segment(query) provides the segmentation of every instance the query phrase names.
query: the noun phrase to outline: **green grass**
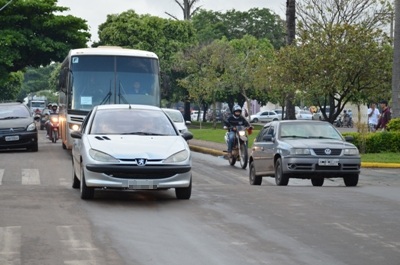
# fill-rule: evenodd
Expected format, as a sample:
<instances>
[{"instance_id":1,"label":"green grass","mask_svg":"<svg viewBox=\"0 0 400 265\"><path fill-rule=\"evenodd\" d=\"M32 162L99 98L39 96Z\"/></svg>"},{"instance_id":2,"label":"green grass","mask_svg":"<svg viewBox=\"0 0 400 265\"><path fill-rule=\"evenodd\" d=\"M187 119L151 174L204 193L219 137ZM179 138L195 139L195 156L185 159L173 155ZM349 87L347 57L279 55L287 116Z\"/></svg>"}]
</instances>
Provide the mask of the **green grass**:
<instances>
[{"instance_id":1,"label":"green grass","mask_svg":"<svg viewBox=\"0 0 400 265\"><path fill-rule=\"evenodd\" d=\"M224 137L226 130L223 129L223 123L216 123L216 128L214 129L214 123L204 123L206 122L201 123L201 130L199 122L192 122L192 124L188 126L190 131L193 133L194 139L202 140L219 143L224 143ZM369 154L361 154L361 158L362 162L388 163L400 163L400 153L371 153ZM253 132L249 137L249 146L251 147L252 143L254 142L254 138L258 135L259 131L262 127L255 125Z\"/></svg>"}]
</instances>

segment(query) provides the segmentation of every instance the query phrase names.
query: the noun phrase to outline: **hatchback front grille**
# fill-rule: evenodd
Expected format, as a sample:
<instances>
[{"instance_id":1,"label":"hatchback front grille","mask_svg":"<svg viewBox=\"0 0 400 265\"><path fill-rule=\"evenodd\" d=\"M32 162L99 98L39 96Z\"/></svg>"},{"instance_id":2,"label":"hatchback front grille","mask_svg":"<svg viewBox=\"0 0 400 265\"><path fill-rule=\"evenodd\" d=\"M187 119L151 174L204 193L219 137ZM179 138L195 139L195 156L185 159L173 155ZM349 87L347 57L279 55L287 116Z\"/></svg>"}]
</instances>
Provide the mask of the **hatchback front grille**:
<instances>
[{"instance_id":1,"label":"hatchback front grille","mask_svg":"<svg viewBox=\"0 0 400 265\"><path fill-rule=\"evenodd\" d=\"M25 131L25 127L19 127L15 128L0 128L0 133L4 134L16 132L20 132Z\"/></svg>"}]
</instances>

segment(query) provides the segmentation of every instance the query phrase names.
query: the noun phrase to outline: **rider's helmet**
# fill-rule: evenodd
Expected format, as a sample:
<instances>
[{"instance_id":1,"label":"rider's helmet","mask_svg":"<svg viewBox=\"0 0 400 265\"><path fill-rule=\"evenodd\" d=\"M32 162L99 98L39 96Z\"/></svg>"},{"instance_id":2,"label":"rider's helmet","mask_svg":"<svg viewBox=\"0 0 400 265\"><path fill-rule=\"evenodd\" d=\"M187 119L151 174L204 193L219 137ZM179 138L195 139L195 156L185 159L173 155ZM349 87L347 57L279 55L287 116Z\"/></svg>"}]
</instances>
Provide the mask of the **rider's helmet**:
<instances>
[{"instance_id":1,"label":"rider's helmet","mask_svg":"<svg viewBox=\"0 0 400 265\"><path fill-rule=\"evenodd\" d=\"M49 108L47 109L51 109L52 105L52 103L48 103L47 107Z\"/></svg>"},{"instance_id":2,"label":"rider's helmet","mask_svg":"<svg viewBox=\"0 0 400 265\"><path fill-rule=\"evenodd\" d=\"M56 103L53 103L51 107L53 111L55 111L56 113L58 106Z\"/></svg>"},{"instance_id":3,"label":"rider's helmet","mask_svg":"<svg viewBox=\"0 0 400 265\"><path fill-rule=\"evenodd\" d=\"M239 117L241 114L242 110L240 106L239 105L235 105L233 108L233 114L235 117Z\"/></svg>"}]
</instances>

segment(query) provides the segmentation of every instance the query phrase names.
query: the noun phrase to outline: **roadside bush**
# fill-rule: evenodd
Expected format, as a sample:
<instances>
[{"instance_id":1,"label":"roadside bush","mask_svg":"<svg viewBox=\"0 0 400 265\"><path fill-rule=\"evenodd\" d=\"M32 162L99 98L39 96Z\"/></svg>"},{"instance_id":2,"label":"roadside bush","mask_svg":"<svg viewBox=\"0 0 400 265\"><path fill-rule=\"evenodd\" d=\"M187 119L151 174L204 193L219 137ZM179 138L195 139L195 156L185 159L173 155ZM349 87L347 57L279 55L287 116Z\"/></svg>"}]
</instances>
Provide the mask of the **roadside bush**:
<instances>
[{"instance_id":1,"label":"roadside bush","mask_svg":"<svg viewBox=\"0 0 400 265\"><path fill-rule=\"evenodd\" d=\"M400 131L400 118L393 118L395 119L391 119L387 125L388 130L391 132Z\"/></svg>"},{"instance_id":2,"label":"roadside bush","mask_svg":"<svg viewBox=\"0 0 400 265\"><path fill-rule=\"evenodd\" d=\"M350 135L354 137L353 145L354 143L359 149L361 153L370 153L393 152L400 152L400 131L396 132L389 131L391 132L384 132L368 133L360 134L362 133L353 132L343 133L343 136Z\"/></svg>"}]
</instances>

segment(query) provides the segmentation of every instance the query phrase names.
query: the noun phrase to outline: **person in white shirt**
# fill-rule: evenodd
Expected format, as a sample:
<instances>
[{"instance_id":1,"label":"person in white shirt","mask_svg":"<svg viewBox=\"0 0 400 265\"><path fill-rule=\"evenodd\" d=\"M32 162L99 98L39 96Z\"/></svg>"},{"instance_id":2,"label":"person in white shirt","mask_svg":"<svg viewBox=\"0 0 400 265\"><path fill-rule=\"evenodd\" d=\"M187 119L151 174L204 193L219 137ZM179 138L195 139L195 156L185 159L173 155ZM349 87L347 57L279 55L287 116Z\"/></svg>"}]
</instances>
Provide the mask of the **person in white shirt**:
<instances>
[{"instance_id":1,"label":"person in white shirt","mask_svg":"<svg viewBox=\"0 0 400 265\"><path fill-rule=\"evenodd\" d=\"M371 105L369 109L368 110L368 127L370 132L375 132L376 130L376 126L377 126L380 114L379 110L376 108L376 104L375 103L371 103Z\"/></svg>"}]
</instances>

